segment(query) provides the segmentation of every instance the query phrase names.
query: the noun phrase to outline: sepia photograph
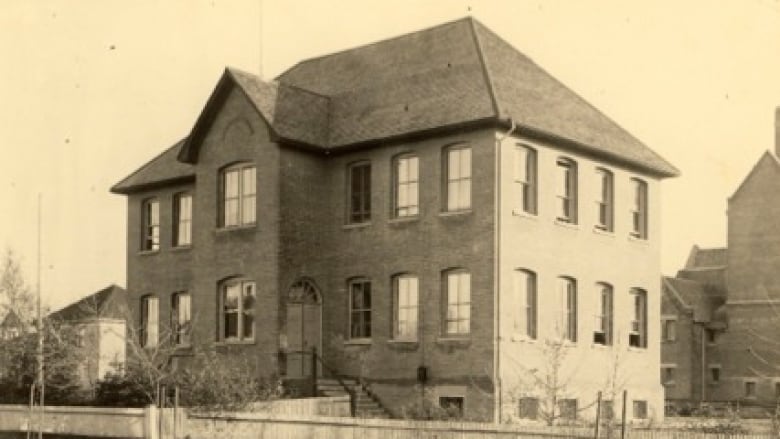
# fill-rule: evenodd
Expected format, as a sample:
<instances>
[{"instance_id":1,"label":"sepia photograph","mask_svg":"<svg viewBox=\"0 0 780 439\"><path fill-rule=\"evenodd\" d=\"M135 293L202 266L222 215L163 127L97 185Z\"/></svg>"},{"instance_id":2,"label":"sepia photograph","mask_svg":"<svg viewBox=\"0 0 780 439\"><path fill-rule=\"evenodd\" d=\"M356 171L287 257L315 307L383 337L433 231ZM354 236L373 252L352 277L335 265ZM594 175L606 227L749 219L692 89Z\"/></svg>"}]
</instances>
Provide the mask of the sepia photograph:
<instances>
[{"instance_id":1,"label":"sepia photograph","mask_svg":"<svg viewBox=\"0 0 780 439\"><path fill-rule=\"evenodd\" d=\"M0 439L135 438L509 438L780 439L780 0L673 1L409 0L334 1L298 0L7 0L0 3L0 401Z\"/></svg>"}]
</instances>

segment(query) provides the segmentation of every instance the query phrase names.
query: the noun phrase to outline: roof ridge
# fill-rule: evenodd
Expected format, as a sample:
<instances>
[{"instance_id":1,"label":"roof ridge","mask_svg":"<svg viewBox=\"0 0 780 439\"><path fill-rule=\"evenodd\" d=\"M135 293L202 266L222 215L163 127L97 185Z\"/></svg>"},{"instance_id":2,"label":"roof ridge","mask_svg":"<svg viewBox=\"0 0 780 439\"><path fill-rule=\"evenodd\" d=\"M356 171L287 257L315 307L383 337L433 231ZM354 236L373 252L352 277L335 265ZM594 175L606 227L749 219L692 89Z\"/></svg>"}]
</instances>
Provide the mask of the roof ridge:
<instances>
[{"instance_id":1,"label":"roof ridge","mask_svg":"<svg viewBox=\"0 0 780 439\"><path fill-rule=\"evenodd\" d=\"M472 19L469 20L470 28L477 53L478 58L479 58L489 95L492 102L496 118L501 118L501 109L500 102L497 96L497 91L493 81L492 73L481 43L476 27L476 20Z\"/></svg>"},{"instance_id":2,"label":"roof ridge","mask_svg":"<svg viewBox=\"0 0 780 439\"><path fill-rule=\"evenodd\" d=\"M250 77L251 80L257 81L272 86L281 87L285 87L293 89L330 100L332 97L304 88L293 84L283 83L275 79L270 81L265 80L261 77L259 75L248 72L241 69L230 66L226 66L226 70L232 75L236 73Z\"/></svg>"},{"instance_id":3,"label":"roof ridge","mask_svg":"<svg viewBox=\"0 0 780 439\"><path fill-rule=\"evenodd\" d=\"M408 37L414 35L435 29L455 24L464 21L474 20L473 16L469 15L467 16L412 31L407 32L402 34L373 41L368 43L358 45L353 47L303 59L297 62L276 76L275 80L279 80L281 83L281 78L298 66L309 62L361 49Z\"/></svg>"},{"instance_id":4,"label":"roof ridge","mask_svg":"<svg viewBox=\"0 0 780 439\"><path fill-rule=\"evenodd\" d=\"M180 146L187 140L188 136L185 136L166 149L159 153L151 159L147 161L141 166L117 183L113 185L110 189L111 192L117 193L118 188L125 182L145 169L158 159L174 148ZM185 164L192 165L187 163Z\"/></svg>"}]
</instances>

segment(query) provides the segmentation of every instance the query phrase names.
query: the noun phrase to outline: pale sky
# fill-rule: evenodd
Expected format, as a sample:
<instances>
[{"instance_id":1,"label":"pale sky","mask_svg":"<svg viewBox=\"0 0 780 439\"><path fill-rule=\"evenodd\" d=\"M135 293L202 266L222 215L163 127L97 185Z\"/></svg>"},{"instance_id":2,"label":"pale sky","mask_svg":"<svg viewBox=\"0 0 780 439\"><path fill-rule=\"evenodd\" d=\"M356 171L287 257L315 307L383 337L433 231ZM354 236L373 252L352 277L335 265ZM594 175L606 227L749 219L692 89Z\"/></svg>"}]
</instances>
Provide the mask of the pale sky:
<instances>
[{"instance_id":1,"label":"pale sky","mask_svg":"<svg viewBox=\"0 0 780 439\"><path fill-rule=\"evenodd\" d=\"M226 65L258 73L268 80L302 59L352 47L442 23L471 14L679 168L683 176L663 183L662 267L665 274L673 274L683 263L691 246L721 246L726 244L726 201L765 150L774 148L774 108L780 104L780 4L779 0L699 1L442 1L296 1L260 0L65 0L51 1L3 0L0 9L0 244L21 253L27 278L34 286L36 261L36 199L39 191L43 198L43 252L42 289L44 300L55 309L112 283L125 286L126 212L125 197L108 193L109 187L188 133Z\"/></svg>"}]
</instances>

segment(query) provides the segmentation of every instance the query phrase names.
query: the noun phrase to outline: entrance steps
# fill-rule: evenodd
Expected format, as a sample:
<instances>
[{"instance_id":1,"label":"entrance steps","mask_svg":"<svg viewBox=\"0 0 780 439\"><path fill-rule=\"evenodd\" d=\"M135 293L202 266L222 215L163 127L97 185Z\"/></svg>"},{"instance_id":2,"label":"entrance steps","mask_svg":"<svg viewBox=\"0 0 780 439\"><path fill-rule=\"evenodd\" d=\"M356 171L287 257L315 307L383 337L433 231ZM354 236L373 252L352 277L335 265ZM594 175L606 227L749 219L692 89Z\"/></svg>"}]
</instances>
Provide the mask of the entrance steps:
<instances>
[{"instance_id":1,"label":"entrance steps","mask_svg":"<svg viewBox=\"0 0 780 439\"><path fill-rule=\"evenodd\" d=\"M356 417L367 418L392 418L390 412L383 406L379 400L354 378L340 378L344 385L353 390L355 395ZM321 396L348 396L346 389L334 378L317 378L317 387L318 391Z\"/></svg>"}]
</instances>

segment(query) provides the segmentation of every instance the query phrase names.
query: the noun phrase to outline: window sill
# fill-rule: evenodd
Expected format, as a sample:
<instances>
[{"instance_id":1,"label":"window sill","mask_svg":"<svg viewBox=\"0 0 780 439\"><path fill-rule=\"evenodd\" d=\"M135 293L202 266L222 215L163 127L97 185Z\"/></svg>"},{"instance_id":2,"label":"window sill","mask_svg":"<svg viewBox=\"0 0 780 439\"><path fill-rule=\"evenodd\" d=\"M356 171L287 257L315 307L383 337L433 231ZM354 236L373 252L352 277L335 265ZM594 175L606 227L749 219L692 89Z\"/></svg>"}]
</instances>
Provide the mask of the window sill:
<instances>
[{"instance_id":1,"label":"window sill","mask_svg":"<svg viewBox=\"0 0 780 439\"><path fill-rule=\"evenodd\" d=\"M247 230L256 229L257 227L256 223L252 223L254 224L241 225L225 227L219 227L215 229L215 233L220 234L229 233L235 231L243 231Z\"/></svg>"},{"instance_id":2,"label":"window sill","mask_svg":"<svg viewBox=\"0 0 780 439\"><path fill-rule=\"evenodd\" d=\"M410 215L412 216L396 217L391 218L388 220L388 224L394 225L396 224L400 225L401 224L405 224L417 222L420 218L420 216L418 215Z\"/></svg>"},{"instance_id":3,"label":"window sill","mask_svg":"<svg viewBox=\"0 0 780 439\"><path fill-rule=\"evenodd\" d=\"M253 345L257 342L253 339L249 340L250 339L244 340L234 339L236 340L222 340L215 342L215 346L219 347L221 346L244 345Z\"/></svg>"},{"instance_id":4,"label":"window sill","mask_svg":"<svg viewBox=\"0 0 780 439\"><path fill-rule=\"evenodd\" d=\"M615 237L614 230L608 230L601 228L595 225L592 231L595 234L602 236L613 238Z\"/></svg>"},{"instance_id":5,"label":"window sill","mask_svg":"<svg viewBox=\"0 0 780 439\"><path fill-rule=\"evenodd\" d=\"M573 230L579 230L580 228L578 224L555 218L557 219L554 220L554 224L561 227Z\"/></svg>"},{"instance_id":6,"label":"window sill","mask_svg":"<svg viewBox=\"0 0 780 439\"><path fill-rule=\"evenodd\" d=\"M512 215L516 217L532 220L537 221L539 216L535 213L530 213L518 208L514 208L516 209L512 209Z\"/></svg>"},{"instance_id":7,"label":"window sill","mask_svg":"<svg viewBox=\"0 0 780 439\"><path fill-rule=\"evenodd\" d=\"M191 250L192 249L192 245L182 245L180 246L175 246L171 248L171 251L174 252L186 252Z\"/></svg>"},{"instance_id":8,"label":"window sill","mask_svg":"<svg viewBox=\"0 0 780 439\"><path fill-rule=\"evenodd\" d=\"M455 217L467 215L471 215L474 211L471 209L462 209L464 210L443 211L438 214L439 217Z\"/></svg>"},{"instance_id":9,"label":"window sill","mask_svg":"<svg viewBox=\"0 0 780 439\"><path fill-rule=\"evenodd\" d=\"M648 245L648 239L646 238L641 238L636 236L632 234L628 234L628 241L638 243L636 244Z\"/></svg>"},{"instance_id":10,"label":"window sill","mask_svg":"<svg viewBox=\"0 0 780 439\"><path fill-rule=\"evenodd\" d=\"M676 385L676 382L674 381L668 381L668 382L661 384L665 387L671 387Z\"/></svg>"},{"instance_id":11,"label":"window sill","mask_svg":"<svg viewBox=\"0 0 780 439\"><path fill-rule=\"evenodd\" d=\"M419 344L419 340L415 339L388 339L387 342L389 344Z\"/></svg>"},{"instance_id":12,"label":"window sill","mask_svg":"<svg viewBox=\"0 0 780 439\"><path fill-rule=\"evenodd\" d=\"M608 350L612 348L613 346L610 344L595 343L591 343L591 348L595 349L604 350Z\"/></svg>"},{"instance_id":13,"label":"window sill","mask_svg":"<svg viewBox=\"0 0 780 439\"><path fill-rule=\"evenodd\" d=\"M643 347L629 346L627 349L628 352L643 353L647 353L648 351L649 350L645 347Z\"/></svg>"},{"instance_id":14,"label":"window sill","mask_svg":"<svg viewBox=\"0 0 780 439\"><path fill-rule=\"evenodd\" d=\"M372 339L370 338L357 338L353 339L349 339L344 341L343 344L346 346L364 346L371 345L372 343Z\"/></svg>"},{"instance_id":15,"label":"window sill","mask_svg":"<svg viewBox=\"0 0 780 439\"><path fill-rule=\"evenodd\" d=\"M149 256L156 255L160 253L160 250L142 250L137 253L138 256Z\"/></svg>"},{"instance_id":16,"label":"window sill","mask_svg":"<svg viewBox=\"0 0 780 439\"><path fill-rule=\"evenodd\" d=\"M510 336L510 340L513 342L534 343L538 342L535 338L532 338L524 334L518 333L514 333Z\"/></svg>"},{"instance_id":17,"label":"window sill","mask_svg":"<svg viewBox=\"0 0 780 439\"><path fill-rule=\"evenodd\" d=\"M457 346L465 347L471 345L471 338L467 336L456 336L443 336L436 339L436 344L442 345Z\"/></svg>"},{"instance_id":18,"label":"window sill","mask_svg":"<svg viewBox=\"0 0 780 439\"><path fill-rule=\"evenodd\" d=\"M372 223L369 221L370 222L356 223L351 223L342 225L342 229L347 230L356 229L360 229L365 228L371 226Z\"/></svg>"}]
</instances>

